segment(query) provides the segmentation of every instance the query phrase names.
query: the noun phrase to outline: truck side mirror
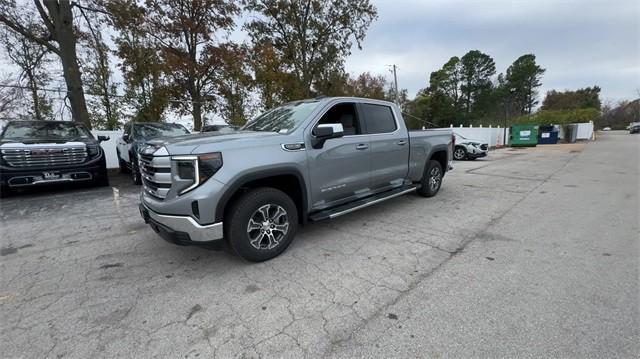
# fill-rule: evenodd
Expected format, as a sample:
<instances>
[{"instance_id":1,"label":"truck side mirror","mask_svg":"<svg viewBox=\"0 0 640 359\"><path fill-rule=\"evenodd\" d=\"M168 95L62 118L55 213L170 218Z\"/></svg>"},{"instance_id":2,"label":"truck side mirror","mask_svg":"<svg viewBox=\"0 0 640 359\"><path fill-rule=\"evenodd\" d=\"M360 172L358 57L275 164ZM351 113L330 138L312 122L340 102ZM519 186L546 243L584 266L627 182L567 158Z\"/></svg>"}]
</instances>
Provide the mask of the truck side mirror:
<instances>
[{"instance_id":1,"label":"truck side mirror","mask_svg":"<svg viewBox=\"0 0 640 359\"><path fill-rule=\"evenodd\" d=\"M129 137L129 136L126 132L122 137L123 141L126 141L124 142L128 141Z\"/></svg>"},{"instance_id":2,"label":"truck side mirror","mask_svg":"<svg viewBox=\"0 0 640 359\"><path fill-rule=\"evenodd\" d=\"M111 138L109 136L99 135L98 134L97 138L99 142L102 142L107 141Z\"/></svg>"},{"instance_id":3,"label":"truck side mirror","mask_svg":"<svg viewBox=\"0 0 640 359\"><path fill-rule=\"evenodd\" d=\"M342 137L344 135L344 131L343 127L341 123L333 123L331 124L320 124L313 129L312 133L313 135L312 146L317 149L323 147L325 141L329 139Z\"/></svg>"}]
</instances>

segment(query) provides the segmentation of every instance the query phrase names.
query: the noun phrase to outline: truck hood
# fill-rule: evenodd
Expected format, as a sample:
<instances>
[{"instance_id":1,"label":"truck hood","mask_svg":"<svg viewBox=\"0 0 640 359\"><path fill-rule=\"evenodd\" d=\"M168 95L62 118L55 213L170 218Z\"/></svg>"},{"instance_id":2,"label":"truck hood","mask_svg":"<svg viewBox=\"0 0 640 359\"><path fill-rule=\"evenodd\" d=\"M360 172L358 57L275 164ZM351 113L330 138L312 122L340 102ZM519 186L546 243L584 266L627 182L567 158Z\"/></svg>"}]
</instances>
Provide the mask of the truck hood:
<instances>
[{"instance_id":1,"label":"truck hood","mask_svg":"<svg viewBox=\"0 0 640 359\"><path fill-rule=\"evenodd\" d=\"M249 146L252 144L261 143L266 139L271 138L279 138L284 135L274 132L265 132L243 131L239 132L225 134L211 133L203 133L167 138L157 138L146 143L157 148L165 147L170 155L184 155L188 154L210 152L206 148L210 146L216 147L216 151L224 148L222 147Z\"/></svg>"},{"instance_id":2,"label":"truck hood","mask_svg":"<svg viewBox=\"0 0 640 359\"><path fill-rule=\"evenodd\" d=\"M476 139L466 138L464 139L457 137L456 138L456 143L459 144L474 144L472 143L479 144L484 144L487 142L482 140Z\"/></svg>"}]
</instances>

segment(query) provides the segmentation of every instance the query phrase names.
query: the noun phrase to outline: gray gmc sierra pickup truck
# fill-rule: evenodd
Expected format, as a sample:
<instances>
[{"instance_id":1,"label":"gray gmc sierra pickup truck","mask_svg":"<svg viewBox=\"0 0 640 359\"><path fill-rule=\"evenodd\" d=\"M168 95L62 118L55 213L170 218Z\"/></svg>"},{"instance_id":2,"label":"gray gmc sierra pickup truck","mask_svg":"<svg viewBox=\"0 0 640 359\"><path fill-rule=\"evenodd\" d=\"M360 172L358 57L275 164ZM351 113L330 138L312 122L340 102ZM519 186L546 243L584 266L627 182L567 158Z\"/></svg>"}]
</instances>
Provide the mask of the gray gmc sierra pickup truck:
<instances>
[{"instance_id":1,"label":"gray gmc sierra pickup truck","mask_svg":"<svg viewBox=\"0 0 640 359\"><path fill-rule=\"evenodd\" d=\"M333 218L376 203L414 191L425 197L435 196L440 188L445 173L451 166L454 139L450 130L408 132L398 107L390 102L367 99L342 97L312 99L292 102L270 110L245 125L239 132L214 136L203 134L177 137L163 141L151 142L139 152L139 167L142 171L143 189L141 196L140 212L145 221L166 240L180 245L220 243L224 238L237 254L251 261L265 261L282 253L292 241L299 225L307 222Z\"/></svg>"}]
</instances>

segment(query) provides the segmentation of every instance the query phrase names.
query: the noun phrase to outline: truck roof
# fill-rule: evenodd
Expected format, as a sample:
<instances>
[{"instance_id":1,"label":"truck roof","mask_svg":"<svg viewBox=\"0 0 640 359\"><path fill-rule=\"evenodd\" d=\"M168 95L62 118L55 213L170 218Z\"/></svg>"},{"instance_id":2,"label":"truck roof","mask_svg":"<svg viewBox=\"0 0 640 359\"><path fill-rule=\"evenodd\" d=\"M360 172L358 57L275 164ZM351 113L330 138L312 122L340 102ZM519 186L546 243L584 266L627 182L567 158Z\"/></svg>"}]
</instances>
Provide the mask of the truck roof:
<instances>
[{"instance_id":1,"label":"truck roof","mask_svg":"<svg viewBox=\"0 0 640 359\"><path fill-rule=\"evenodd\" d=\"M391 101L381 99L367 98L362 97L346 96L335 96L331 97L323 96L319 96L319 97L303 100L300 101L316 100L325 101L329 101L337 99L342 100L364 101L378 102L382 102L390 104L395 104Z\"/></svg>"}]
</instances>

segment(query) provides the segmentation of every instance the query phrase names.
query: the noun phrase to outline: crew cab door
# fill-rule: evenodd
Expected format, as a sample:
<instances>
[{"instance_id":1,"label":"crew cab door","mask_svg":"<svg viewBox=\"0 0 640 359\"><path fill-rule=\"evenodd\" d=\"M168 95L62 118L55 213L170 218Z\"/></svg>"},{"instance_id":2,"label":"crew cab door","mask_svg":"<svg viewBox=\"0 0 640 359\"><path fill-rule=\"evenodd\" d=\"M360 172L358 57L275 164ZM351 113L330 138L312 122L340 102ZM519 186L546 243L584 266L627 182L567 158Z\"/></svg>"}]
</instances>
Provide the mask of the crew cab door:
<instances>
[{"instance_id":1,"label":"crew cab door","mask_svg":"<svg viewBox=\"0 0 640 359\"><path fill-rule=\"evenodd\" d=\"M379 192L402 186L408 175L409 165L409 155L410 147L408 133L405 126L399 122L400 118L395 115L392 107L384 104L364 103L358 103L359 111L364 122L365 132L369 135L371 151L371 187L373 192Z\"/></svg>"},{"instance_id":2,"label":"crew cab door","mask_svg":"<svg viewBox=\"0 0 640 359\"><path fill-rule=\"evenodd\" d=\"M362 124L358 115L355 103L339 103L334 105L329 109L305 131L309 178L311 185L311 196L312 210L318 210L335 206L351 201L369 192L370 152L369 136L363 133ZM329 139L325 141L321 148L313 148L313 129L320 124L338 124L342 124L344 132L343 137Z\"/></svg>"}]
</instances>

